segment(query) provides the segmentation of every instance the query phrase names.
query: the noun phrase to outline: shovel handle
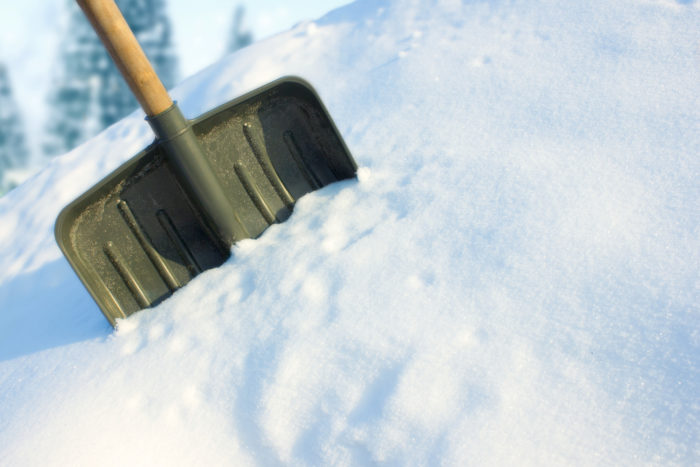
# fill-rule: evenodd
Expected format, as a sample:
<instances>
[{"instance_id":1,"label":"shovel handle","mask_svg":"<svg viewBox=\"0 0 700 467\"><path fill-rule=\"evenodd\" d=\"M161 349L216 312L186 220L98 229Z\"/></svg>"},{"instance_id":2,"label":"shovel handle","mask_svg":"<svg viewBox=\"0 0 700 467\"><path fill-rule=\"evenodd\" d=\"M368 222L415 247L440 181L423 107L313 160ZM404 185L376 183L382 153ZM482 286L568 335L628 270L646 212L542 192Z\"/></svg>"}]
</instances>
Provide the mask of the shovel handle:
<instances>
[{"instance_id":1,"label":"shovel handle","mask_svg":"<svg viewBox=\"0 0 700 467\"><path fill-rule=\"evenodd\" d=\"M172 101L117 6L113 0L76 0L98 35L136 98L147 115L151 117L161 113L173 105Z\"/></svg>"}]
</instances>

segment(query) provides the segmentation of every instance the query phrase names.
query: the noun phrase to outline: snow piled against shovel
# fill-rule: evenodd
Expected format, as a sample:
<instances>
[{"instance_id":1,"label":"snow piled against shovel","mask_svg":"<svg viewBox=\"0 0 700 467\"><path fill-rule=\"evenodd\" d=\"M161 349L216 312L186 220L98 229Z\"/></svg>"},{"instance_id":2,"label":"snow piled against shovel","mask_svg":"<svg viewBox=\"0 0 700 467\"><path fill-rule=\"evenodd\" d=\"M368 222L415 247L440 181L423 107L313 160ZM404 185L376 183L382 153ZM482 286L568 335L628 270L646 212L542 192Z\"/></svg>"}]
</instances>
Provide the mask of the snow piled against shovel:
<instances>
[{"instance_id":1,"label":"snow piled against shovel","mask_svg":"<svg viewBox=\"0 0 700 467\"><path fill-rule=\"evenodd\" d=\"M204 273L157 308L134 315L112 332L61 256L52 238L52 225L61 207L147 144L150 136L140 114L129 117L63 158L0 201L0 463L8 465L277 465L365 465L369 464L434 465L698 464L700 375L699 112L697 2L626 0L559 4L549 1L490 2L361 0L230 56L186 81L172 93L191 117L284 74L299 74L315 85L361 168L357 179L336 184L300 199L290 220L234 247L231 261Z\"/></svg>"}]
</instances>

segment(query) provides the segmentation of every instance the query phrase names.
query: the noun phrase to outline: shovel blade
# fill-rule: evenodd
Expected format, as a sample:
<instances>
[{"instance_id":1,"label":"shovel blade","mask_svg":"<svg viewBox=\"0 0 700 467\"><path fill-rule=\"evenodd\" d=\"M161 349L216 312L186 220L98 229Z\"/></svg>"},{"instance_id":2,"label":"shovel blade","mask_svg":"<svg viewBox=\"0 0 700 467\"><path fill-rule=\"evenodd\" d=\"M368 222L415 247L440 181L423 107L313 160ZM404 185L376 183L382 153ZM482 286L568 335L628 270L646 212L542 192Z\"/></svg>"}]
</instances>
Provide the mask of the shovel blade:
<instances>
[{"instance_id":1,"label":"shovel blade","mask_svg":"<svg viewBox=\"0 0 700 467\"><path fill-rule=\"evenodd\" d=\"M217 236L207 223L205 216L188 197L157 142L134 157L64 209L56 221L56 240L71 265L111 324L135 312L158 304L201 272L222 264L230 255L230 245ZM336 181L354 177L357 167L323 105L309 85L297 78L285 78L212 110L191 122L195 134L235 211L231 213L249 238L256 238L271 224L284 221L290 214L297 198Z\"/></svg>"}]
</instances>

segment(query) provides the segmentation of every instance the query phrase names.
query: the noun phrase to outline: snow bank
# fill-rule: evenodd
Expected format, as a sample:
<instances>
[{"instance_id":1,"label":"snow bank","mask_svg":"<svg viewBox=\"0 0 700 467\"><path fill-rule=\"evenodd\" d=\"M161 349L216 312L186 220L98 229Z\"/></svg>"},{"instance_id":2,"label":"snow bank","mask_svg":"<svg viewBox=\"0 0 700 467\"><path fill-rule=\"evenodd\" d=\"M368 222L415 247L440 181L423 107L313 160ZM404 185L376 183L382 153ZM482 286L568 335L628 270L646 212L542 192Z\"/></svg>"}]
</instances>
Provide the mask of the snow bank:
<instances>
[{"instance_id":1,"label":"snow bank","mask_svg":"<svg viewBox=\"0 0 700 467\"><path fill-rule=\"evenodd\" d=\"M186 81L172 93L190 117L282 75L297 74L314 83L361 168L357 179L336 184L302 198L288 221L236 246L231 261L202 275L157 308L132 316L113 333L62 257L53 240L52 224L61 208L149 142L148 127L136 113L65 156L0 201L0 465L276 465L446 464L450 465L691 464L699 463L700 303L698 39L699 9L696 2L641 0L572 2L530 1L491 2L362 0L239 52Z\"/></svg>"}]
</instances>

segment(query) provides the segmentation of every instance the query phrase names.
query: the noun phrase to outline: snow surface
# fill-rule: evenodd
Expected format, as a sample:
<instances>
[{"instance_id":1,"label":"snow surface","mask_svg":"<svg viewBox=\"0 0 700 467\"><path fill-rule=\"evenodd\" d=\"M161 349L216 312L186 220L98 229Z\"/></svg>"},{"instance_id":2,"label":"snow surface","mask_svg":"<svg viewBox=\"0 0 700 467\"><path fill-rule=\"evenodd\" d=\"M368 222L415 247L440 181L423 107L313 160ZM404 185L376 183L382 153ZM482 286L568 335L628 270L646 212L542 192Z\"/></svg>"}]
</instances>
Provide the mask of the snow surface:
<instances>
[{"instance_id":1,"label":"snow surface","mask_svg":"<svg viewBox=\"0 0 700 467\"><path fill-rule=\"evenodd\" d=\"M61 158L0 201L0 465L639 465L700 464L700 158L700 7L694 1L638 0L567 2L548 1L361 0L247 48L185 81L172 94L191 118L281 75L300 75L315 85L361 168L357 180L335 184L301 198L288 222L271 227L261 238L238 243L230 262L206 272L155 309L136 314L112 331L54 244L53 223L60 209L152 140L141 114L134 114Z\"/></svg>"}]
</instances>

